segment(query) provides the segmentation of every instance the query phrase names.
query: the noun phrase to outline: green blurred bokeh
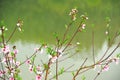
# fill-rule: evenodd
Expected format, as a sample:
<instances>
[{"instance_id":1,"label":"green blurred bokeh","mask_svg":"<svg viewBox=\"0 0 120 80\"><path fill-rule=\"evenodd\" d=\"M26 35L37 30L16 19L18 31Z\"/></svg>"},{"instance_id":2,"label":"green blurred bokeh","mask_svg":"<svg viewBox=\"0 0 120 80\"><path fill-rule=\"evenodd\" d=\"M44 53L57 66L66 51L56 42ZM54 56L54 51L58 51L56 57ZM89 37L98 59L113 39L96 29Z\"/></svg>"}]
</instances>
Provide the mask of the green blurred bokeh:
<instances>
[{"instance_id":1,"label":"green blurred bokeh","mask_svg":"<svg viewBox=\"0 0 120 80\"><path fill-rule=\"evenodd\" d=\"M86 32L84 33L80 33L78 37L78 34L76 38L74 41L78 41L83 44L82 45L82 46L86 46L91 45L91 32L94 30L95 36L95 41L96 45L100 45L104 42L105 38L106 21L105 20L106 17L110 17L111 19L111 33L115 33L118 30L120 30L120 8L119 10L120 4L120 0L0 0L0 20L4 20L5 23L9 30L6 35L7 38L12 31L19 17L21 19L24 21L24 25L23 26L24 32L22 33L20 33L17 31L11 41L12 42L19 40L30 42L40 43L41 42L54 43L55 41L54 37L52 36L54 32L57 32L60 36L64 33L65 29L65 24L68 24L70 21L70 16L68 15L71 9L73 8L77 8L79 11L77 18L77 21L81 21L79 19L81 14L87 13L89 20L87 21ZM78 23L77 24L73 24L73 28L70 32L71 35L74 30L74 29ZM95 27L92 30L92 25L93 23Z\"/></svg>"}]
</instances>

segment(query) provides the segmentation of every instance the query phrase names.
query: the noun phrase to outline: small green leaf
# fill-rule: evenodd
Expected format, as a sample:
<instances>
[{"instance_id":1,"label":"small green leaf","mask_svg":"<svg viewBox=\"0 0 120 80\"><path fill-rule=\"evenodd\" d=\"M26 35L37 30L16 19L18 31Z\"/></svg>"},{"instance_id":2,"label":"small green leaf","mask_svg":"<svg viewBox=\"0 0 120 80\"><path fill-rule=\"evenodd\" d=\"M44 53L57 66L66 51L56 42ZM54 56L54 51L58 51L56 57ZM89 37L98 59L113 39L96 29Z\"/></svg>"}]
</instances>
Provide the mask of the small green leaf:
<instances>
[{"instance_id":1,"label":"small green leaf","mask_svg":"<svg viewBox=\"0 0 120 80\"><path fill-rule=\"evenodd\" d=\"M48 47L47 50L47 54L54 56L56 55L56 50L55 52L52 48Z\"/></svg>"},{"instance_id":2,"label":"small green leaf","mask_svg":"<svg viewBox=\"0 0 120 80\"><path fill-rule=\"evenodd\" d=\"M61 41L61 44L63 44L67 43L68 39L63 40L65 41Z\"/></svg>"},{"instance_id":3,"label":"small green leaf","mask_svg":"<svg viewBox=\"0 0 120 80\"><path fill-rule=\"evenodd\" d=\"M82 79L82 80L86 80L86 78L83 74Z\"/></svg>"},{"instance_id":4,"label":"small green leaf","mask_svg":"<svg viewBox=\"0 0 120 80\"><path fill-rule=\"evenodd\" d=\"M44 69L48 69L48 65L47 64L43 64L44 68Z\"/></svg>"},{"instance_id":5,"label":"small green leaf","mask_svg":"<svg viewBox=\"0 0 120 80\"><path fill-rule=\"evenodd\" d=\"M19 75L14 76L16 77L16 80L22 80L22 77Z\"/></svg>"},{"instance_id":6,"label":"small green leaf","mask_svg":"<svg viewBox=\"0 0 120 80\"><path fill-rule=\"evenodd\" d=\"M117 53L117 58L120 58L120 52L118 55Z\"/></svg>"},{"instance_id":7,"label":"small green leaf","mask_svg":"<svg viewBox=\"0 0 120 80\"><path fill-rule=\"evenodd\" d=\"M59 74L58 72L59 76L61 74L63 74L64 70L65 72L64 68L65 67L61 68Z\"/></svg>"},{"instance_id":8,"label":"small green leaf","mask_svg":"<svg viewBox=\"0 0 120 80\"><path fill-rule=\"evenodd\" d=\"M37 73L36 66L33 67L33 72L36 73Z\"/></svg>"},{"instance_id":9,"label":"small green leaf","mask_svg":"<svg viewBox=\"0 0 120 80\"><path fill-rule=\"evenodd\" d=\"M32 57L31 60L32 63L35 61L36 55Z\"/></svg>"},{"instance_id":10,"label":"small green leaf","mask_svg":"<svg viewBox=\"0 0 120 80\"><path fill-rule=\"evenodd\" d=\"M65 25L66 30L68 27L68 25Z\"/></svg>"},{"instance_id":11,"label":"small green leaf","mask_svg":"<svg viewBox=\"0 0 120 80\"><path fill-rule=\"evenodd\" d=\"M58 37L58 35L55 31L53 34L54 37Z\"/></svg>"},{"instance_id":12,"label":"small green leaf","mask_svg":"<svg viewBox=\"0 0 120 80\"><path fill-rule=\"evenodd\" d=\"M72 73L73 77L75 74L73 71Z\"/></svg>"},{"instance_id":13,"label":"small green leaf","mask_svg":"<svg viewBox=\"0 0 120 80\"><path fill-rule=\"evenodd\" d=\"M11 52L11 56L14 56L14 52Z\"/></svg>"}]
</instances>

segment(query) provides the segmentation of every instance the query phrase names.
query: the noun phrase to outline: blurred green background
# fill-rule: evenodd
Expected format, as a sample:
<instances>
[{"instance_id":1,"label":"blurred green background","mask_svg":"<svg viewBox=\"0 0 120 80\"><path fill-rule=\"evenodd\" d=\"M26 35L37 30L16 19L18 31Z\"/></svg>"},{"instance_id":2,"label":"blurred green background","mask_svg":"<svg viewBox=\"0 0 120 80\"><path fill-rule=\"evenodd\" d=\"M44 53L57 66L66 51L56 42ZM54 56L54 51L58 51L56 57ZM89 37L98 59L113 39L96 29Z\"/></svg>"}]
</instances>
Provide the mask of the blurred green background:
<instances>
[{"instance_id":1,"label":"blurred green background","mask_svg":"<svg viewBox=\"0 0 120 80\"><path fill-rule=\"evenodd\" d=\"M77 36L74 41L79 41L83 47L91 45L91 33L94 29L95 37L95 42L96 46L101 46L101 43L103 43L105 39L106 22L105 19L106 17L110 17L111 19L111 24L110 22L111 28L111 35L117 31L118 30L120 30L120 0L0 0L0 20L4 20L5 23L9 30L6 35L7 38L12 31L19 17L21 19L24 21L24 25L23 26L24 31L23 33L19 33L19 31L17 31L11 41L12 42L19 40L30 42L39 43L44 41L44 42L53 44L55 41L54 36L53 38L53 33L56 32L61 36L64 33L65 29L65 24L68 24L70 21L70 16L68 15L71 9L76 7L77 8L79 12L78 13L77 20L78 22L71 27L73 28L70 32L69 36L71 36L72 33L80 20L80 15L87 13L89 19L87 22L86 31L85 33L81 33L78 35ZM92 24L94 24L94 28L92 28Z\"/></svg>"}]
</instances>

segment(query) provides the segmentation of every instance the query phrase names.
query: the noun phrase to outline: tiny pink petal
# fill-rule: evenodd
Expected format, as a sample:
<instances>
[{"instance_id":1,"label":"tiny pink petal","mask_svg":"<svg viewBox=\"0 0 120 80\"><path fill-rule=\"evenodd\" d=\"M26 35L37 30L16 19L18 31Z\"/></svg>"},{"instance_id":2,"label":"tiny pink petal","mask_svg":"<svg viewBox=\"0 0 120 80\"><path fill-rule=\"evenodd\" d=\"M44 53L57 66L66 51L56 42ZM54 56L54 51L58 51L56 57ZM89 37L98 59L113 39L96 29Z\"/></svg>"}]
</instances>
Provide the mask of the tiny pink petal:
<instances>
[{"instance_id":1,"label":"tiny pink petal","mask_svg":"<svg viewBox=\"0 0 120 80\"><path fill-rule=\"evenodd\" d=\"M103 69L103 71L108 71L109 70L109 66L107 65L105 65Z\"/></svg>"},{"instance_id":2,"label":"tiny pink petal","mask_svg":"<svg viewBox=\"0 0 120 80\"><path fill-rule=\"evenodd\" d=\"M42 76L40 75L36 75L36 80L42 80Z\"/></svg>"},{"instance_id":3,"label":"tiny pink petal","mask_svg":"<svg viewBox=\"0 0 120 80\"><path fill-rule=\"evenodd\" d=\"M12 77L10 77L9 80L16 80Z\"/></svg>"},{"instance_id":4,"label":"tiny pink petal","mask_svg":"<svg viewBox=\"0 0 120 80\"><path fill-rule=\"evenodd\" d=\"M29 60L27 60L26 63L29 64L32 62Z\"/></svg>"}]
</instances>

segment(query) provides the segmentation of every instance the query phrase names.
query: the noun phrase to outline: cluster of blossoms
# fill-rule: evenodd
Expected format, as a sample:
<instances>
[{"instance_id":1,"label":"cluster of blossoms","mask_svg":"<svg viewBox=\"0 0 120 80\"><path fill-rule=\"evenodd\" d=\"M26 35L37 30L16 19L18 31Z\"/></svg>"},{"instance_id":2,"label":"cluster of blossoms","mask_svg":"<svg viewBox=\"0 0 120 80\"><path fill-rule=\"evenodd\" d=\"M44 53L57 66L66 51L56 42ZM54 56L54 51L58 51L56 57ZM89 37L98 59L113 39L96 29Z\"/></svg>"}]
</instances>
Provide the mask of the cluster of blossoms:
<instances>
[{"instance_id":1,"label":"cluster of blossoms","mask_svg":"<svg viewBox=\"0 0 120 80\"><path fill-rule=\"evenodd\" d=\"M23 21L19 20L18 21L16 25L18 27L19 31L23 31L22 30Z\"/></svg>"},{"instance_id":2,"label":"cluster of blossoms","mask_svg":"<svg viewBox=\"0 0 120 80\"><path fill-rule=\"evenodd\" d=\"M32 73L35 73L36 75L36 80L42 80L43 73L42 68L42 66L38 65L36 66L34 63L34 59L32 59L35 58L36 54L33 56L32 57L32 58L28 59L27 58L26 63L29 67L29 71ZM34 49L35 53L38 53L38 51L41 55L43 53L43 49L41 48L36 48ZM45 46L44 46L45 48L47 47Z\"/></svg>"},{"instance_id":3,"label":"cluster of blossoms","mask_svg":"<svg viewBox=\"0 0 120 80\"><path fill-rule=\"evenodd\" d=\"M62 50L55 50L55 52L52 52L55 54L48 54L48 58L52 60L51 61L52 63L56 61L56 59L57 59L62 56L63 53Z\"/></svg>"},{"instance_id":4,"label":"cluster of blossoms","mask_svg":"<svg viewBox=\"0 0 120 80\"><path fill-rule=\"evenodd\" d=\"M3 56L0 63L3 65L1 66L6 66L5 69L0 70L0 76L3 77L4 75L8 75L9 80L13 80L16 78L12 75L19 74L20 70L18 68L20 64L20 63L21 62L17 61L16 56L18 52L18 51L15 46L12 51L10 50L9 45L5 45L5 46L1 48L1 53L0 51L1 55L2 57ZM2 54L3 54L4 55L2 55Z\"/></svg>"},{"instance_id":5,"label":"cluster of blossoms","mask_svg":"<svg viewBox=\"0 0 120 80\"><path fill-rule=\"evenodd\" d=\"M4 26L3 25L0 29L0 37L3 33L3 31L7 31L8 29Z\"/></svg>"},{"instance_id":6,"label":"cluster of blossoms","mask_svg":"<svg viewBox=\"0 0 120 80\"><path fill-rule=\"evenodd\" d=\"M29 66L29 70L30 72L34 72L36 75L36 80L42 80L42 76L43 72L42 73L41 66L39 65L37 66L33 65L31 60L27 60L26 62Z\"/></svg>"},{"instance_id":7,"label":"cluster of blossoms","mask_svg":"<svg viewBox=\"0 0 120 80\"><path fill-rule=\"evenodd\" d=\"M70 15L72 20L75 21L76 19L76 13L78 13L78 10L75 8L74 10L73 8L69 14Z\"/></svg>"},{"instance_id":8,"label":"cluster of blossoms","mask_svg":"<svg viewBox=\"0 0 120 80\"><path fill-rule=\"evenodd\" d=\"M96 67L94 68L95 70L97 65L100 69L101 70L97 72L100 73L104 71L108 71L109 69L109 64L113 62L115 62L117 65L119 62L120 58L116 57L114 58L112 58L107 60L103 63L99 63L99 64L94 66Z\"/></svg>"}]
</instances>

